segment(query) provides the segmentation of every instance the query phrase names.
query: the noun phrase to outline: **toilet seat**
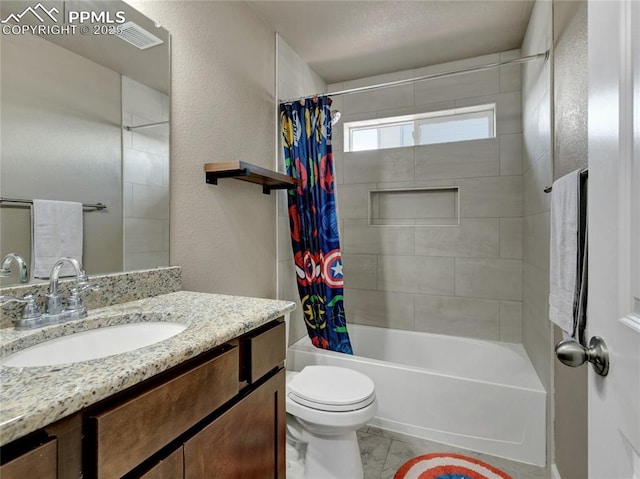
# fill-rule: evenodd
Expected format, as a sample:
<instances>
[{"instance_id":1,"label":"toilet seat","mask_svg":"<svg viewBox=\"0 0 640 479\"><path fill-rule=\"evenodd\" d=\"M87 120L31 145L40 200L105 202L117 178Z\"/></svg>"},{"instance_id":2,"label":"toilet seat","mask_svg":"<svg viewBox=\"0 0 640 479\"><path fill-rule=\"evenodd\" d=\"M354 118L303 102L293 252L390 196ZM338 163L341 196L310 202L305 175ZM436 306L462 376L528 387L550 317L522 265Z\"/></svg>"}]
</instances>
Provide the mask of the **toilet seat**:
<instances>
[{"instance_id":1,"label":"toilet seat","mask_svg":"<svg viewBox=\"0 0 640 479\"><path fill-rule=\"evenodd\" d=\"M353 411L365 408L375 401L374 384L372 380L364 374L346 368L329 366L307 366L300 372L287 381L287 394L288 398L298 404L317 410L329 412L344 412Z\"/></svg>"}]
</instances>

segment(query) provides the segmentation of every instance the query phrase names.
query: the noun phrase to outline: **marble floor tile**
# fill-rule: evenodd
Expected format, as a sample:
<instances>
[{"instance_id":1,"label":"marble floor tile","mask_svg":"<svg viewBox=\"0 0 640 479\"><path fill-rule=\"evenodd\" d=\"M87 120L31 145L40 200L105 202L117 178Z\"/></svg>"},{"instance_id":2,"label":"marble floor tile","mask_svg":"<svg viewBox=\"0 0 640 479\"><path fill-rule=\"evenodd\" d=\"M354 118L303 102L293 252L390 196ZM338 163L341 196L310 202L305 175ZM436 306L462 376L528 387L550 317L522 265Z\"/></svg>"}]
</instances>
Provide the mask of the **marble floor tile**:
<instances>
[{"instance_id":1,"label":"marble floor tile","mask_svg":"<svg viewBox=\"0 0 640 479\"><path fill-rule=\"evenodd\" d=\"M380 479L392 479L395 473L401 465L413 457L424 454L419 446L415 444L404 443L393 439L385 463L380 475Z\"/></svg>"},{"instance_id":2,"label":"marble floor tile","mask_svg":"<svg viewBox=\"0 0 640 479\"><path fill-rule=\"evenodd\" d=\"M365 475L365 479L392 479L398 468L408 460L420 455L438 452L445 453L455 453L472 457L492 465L511 475L512 479L550 479L551 475L549 469L545 467L538 467L442 444L386 430L372 426L365 426L358 431L358 436Z\"/></svg>"},{"instance_id":3,"label":"marble floor tile","mask_svg":"<svg viewBox=\"0 0 640 479\"><path fill-rule=\"evenodd\" d=\"M392 441L392 439L359 431L357 434L365 477L365 479L378 479L385 464Z\"/></svg>"}]
</instances>

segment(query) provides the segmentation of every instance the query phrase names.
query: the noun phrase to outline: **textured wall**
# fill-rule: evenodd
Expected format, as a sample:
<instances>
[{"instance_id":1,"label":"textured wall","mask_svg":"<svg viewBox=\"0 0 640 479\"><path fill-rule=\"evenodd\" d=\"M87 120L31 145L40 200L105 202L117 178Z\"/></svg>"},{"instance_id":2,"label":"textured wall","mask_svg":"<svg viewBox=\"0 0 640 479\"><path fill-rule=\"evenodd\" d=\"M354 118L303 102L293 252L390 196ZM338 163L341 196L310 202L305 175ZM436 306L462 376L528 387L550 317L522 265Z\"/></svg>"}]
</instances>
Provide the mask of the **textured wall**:
<instances>
[{"instance_id":1,"label":"textured wall","mask_svg":"<svg viewBox=\"0 0 640 479\"><path fill-rule=\"evenodd\" d=\"M182 266L183 288L189 290L267 297L276 297L275 195L263 195L261 187L232 179L222 179L217 186L206 185L202 164L209 162L242 160L273 169L275 146L275 35L244 2L217 2L132 1L132 5L143 13L161 23L172 34L171 137L171 153L170 262Z\"/></svg>"},{"instance_id":2,"label":"textured wall","mask_svg":"<svg viewBox=\"0 0 640 479\"><path fill-rule=\"evenodd\" d=\"M554 180L578 168L587 167L587 112L588 104L587 41L587 0L569 1L554 1Z\"/></svg>"},{"instance_id":3,"label":"textured wall","mask_svg":"<svg viewBox=\"0 0 640 479\"><path fill-rule=\"evenodd\" d=\"M334 147L337 169L338 208L342 237L345 279L345 306L348 321L376 326L514 342L520 342L522 282L521 258L522 200L521 118L520 65L337 97L334 104L342 113L342 121L334 131ZM496 138L411 147L343 153L343 122L444 110L496 102ZM426 225L421 218L402 226L372 226L368 222L370 191L450 187L458 188L460 222L453 225ZM518 50L331 85L334 91L489 63L520 56ZM438 200L432 195L421 204L415 201L406 202L408 194L394 198L387 193L387 205L402 215L424 216L426 205L433 206Z\"/></svg>"},{"instance_id":4,"label":"textured wall","mask_svg":"<svg viewBox=\"0 0 640 479\"><path fill-rule=\"evenodd\" d=\"M554 1L554 180L578 168L587 167L587 109L588 105L587 40L587 1ZM588 368L584 366L579 368L567 367L554 360L555 462L562 479L581 479L588 476L587 466L588 443L587 386ZM555 342L561 339L561 330L555 326Z\"/></svg>"},{"instance_id":5,"label":"textured wall","mask_svg":"<svg viewBox=\"0 0 640 479\"><path fill-rule=\"evenodd\" d=\"M551 449L552 425L552 348L552 327L548 317L549 271L549 195L543 192L544 188L552 182L552 106L551 61L529 63L523 66L522 84L523 104L523 319L522 327L523 344L543 384L548 392L547 437L548 453ZM521 49L524 56L550 50L552 39L552 1L538 0L534 6L528 28Z\"/></svg>"}]
</instances>

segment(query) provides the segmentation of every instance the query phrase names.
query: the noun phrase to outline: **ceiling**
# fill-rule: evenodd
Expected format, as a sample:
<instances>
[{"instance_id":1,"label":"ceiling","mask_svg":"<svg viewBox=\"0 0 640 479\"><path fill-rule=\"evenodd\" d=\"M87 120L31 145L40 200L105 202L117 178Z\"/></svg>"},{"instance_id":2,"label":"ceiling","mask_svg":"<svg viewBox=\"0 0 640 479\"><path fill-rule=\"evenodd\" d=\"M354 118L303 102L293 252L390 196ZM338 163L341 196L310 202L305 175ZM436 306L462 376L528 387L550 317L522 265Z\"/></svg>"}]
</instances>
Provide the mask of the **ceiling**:
<instances>
[{"instance_id":1,"label":"ceiling","mask_svg":"<svg viewBox=\"0 0 640 479\"><path fill-rule=\"evenodd\" d=\"M534 0L401 0L339 1L321 0L275 1L249 0L249 4L266 22L270 24L313 70L329 83L338 82L420 67L518 48L522 42L533 6Z\"/></svg>"}]
</instances>

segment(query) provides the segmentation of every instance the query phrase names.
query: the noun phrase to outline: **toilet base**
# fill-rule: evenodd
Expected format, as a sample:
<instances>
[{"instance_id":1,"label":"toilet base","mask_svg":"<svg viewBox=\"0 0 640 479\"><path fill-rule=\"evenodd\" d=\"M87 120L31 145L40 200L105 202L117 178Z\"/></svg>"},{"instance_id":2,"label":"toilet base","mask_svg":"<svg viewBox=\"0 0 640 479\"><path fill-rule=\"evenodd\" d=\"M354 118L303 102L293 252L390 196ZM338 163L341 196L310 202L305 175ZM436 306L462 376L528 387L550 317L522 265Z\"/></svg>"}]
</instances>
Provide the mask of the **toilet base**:
<instances>
[{"instance_id":1,"label":"toilet base","mask_svg":"<svg viewBox=\"0 0 640 479\"><path fill-rule=\"evenodd\" d=\"M352 431L341 435L322 436L306 431L305 438L307 445L305 461L305 479L363 479L364 476L356 432Z\"/></svg>"}]
</instances>

